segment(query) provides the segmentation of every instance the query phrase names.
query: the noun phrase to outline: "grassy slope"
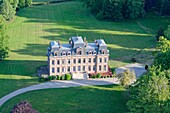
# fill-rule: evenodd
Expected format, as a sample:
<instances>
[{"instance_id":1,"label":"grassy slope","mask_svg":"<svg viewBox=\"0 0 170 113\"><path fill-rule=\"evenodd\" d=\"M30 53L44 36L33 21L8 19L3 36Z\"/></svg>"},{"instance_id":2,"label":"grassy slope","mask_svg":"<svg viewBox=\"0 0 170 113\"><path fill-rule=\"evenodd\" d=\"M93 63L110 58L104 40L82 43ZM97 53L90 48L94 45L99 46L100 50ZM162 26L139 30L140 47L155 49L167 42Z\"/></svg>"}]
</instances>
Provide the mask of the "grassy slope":
<instances>
[{"instance_id":1,"label":"grassy slope","mask_svg":"<svg viewBox=\"0 0 170 113\"><path fill-rule=\"evenodd\" d=\"M111 58L119 59L110 61L111 68L112 67L120 66L126 64L129 59L139 50L143 49L149 52L151 48L155 46L155 38L151 37L154 32L148 33L146 29L141 28L137 22L133 20L126 21L117 23L113 22L98 21L91 15L90 11L85 8L82 8L82 4L76 0L72 2L68 2L57 4L38 6L34 6L20 10L17 15L15 20L7 24L8 29L8 33L10 36L10 45L11 49L10 56L6 61L0 62L0 97L1 97L19 88L27 86L33 84L37 83L36 79L30 76L34 75L38 66L45 65L46 58L45 54L47 49L48 43L52 40L56 40L60 39L62 43L67 43L69 37L76 35L81 35L86 37L89 42L99 38L104 38L109 47ZM158 17L156 16L152 20L152 16L143 19L139 19L138 21L151 29L157 29L161 25L167 25L169 18Z\"/></svg>"},{"instance_id":2,"label":"grassy slope","mask_svg":"<svg viewBox=\"0 0 170 113\"><path fill-rule=\"evenodd\" d=\"M0 110L4 113L9 113L13 106L19 102L19 101L26 100L30 102L33 106L33 108L37 110L41 113L59 113L57 112L66 113L87 113L85 112L92 113L125 113L127 110L125 105L126 101L124 90L122 87L113 85L108 85L110 86L100 86L80 87L73 88L59 89L53 89L34 91L26 93L25 93L14 98L8 101Z\"/></svg>"}]
</instances>

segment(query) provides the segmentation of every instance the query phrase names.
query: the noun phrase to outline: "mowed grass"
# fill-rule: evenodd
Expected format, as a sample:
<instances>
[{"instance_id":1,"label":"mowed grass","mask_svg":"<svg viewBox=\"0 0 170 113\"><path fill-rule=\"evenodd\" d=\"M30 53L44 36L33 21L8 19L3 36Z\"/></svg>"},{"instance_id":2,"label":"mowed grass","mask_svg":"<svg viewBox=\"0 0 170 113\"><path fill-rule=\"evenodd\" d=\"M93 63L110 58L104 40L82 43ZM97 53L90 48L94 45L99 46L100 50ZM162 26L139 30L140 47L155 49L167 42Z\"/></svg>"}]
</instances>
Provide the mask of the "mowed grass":
<instances>
[{"instance_id":1,"label":"mowed grass","mask_svg":"<svg viewBox=\"0 0 170 113\"><path fill-rule=\"evenodd\" d=\"M123 87L115 85L109 85L107 86L99 86L79 87L72 88L58 89L50 89L34 91L25 93L18 96L10 100L3 105L0 109L2 113L9 113L10 111L13 107L15 105L19 102L25 100L31 103L34 109L35 109L41 113L123 113L127 112L126 103L126 99L127 101L125 90Z\"/></svg>"},{"instance_id":2,"label":"mowed grass","mask_svg":"<svg viewBox=\"0 0 170 113\"><path fill-rule=\"evenodd\" d=\"M110 62L110 66L113 67L121 66L127 64L133 55L137 52L141 50L145 50L149 53L156 43L154 37L154 32L149 32L145 29L138 23L140 23L150 29L156 29L160 26L168 26L170 18L168 17L161 17L150 14L152 16L146 16L146 18L134 20L129 20L117 23L115 22L98 21L92 16L89 10L84 7L82 7L82 3L78 1L73 1L69 2L66 2L55 4L46 5L38 6L33 6L26 8L20 10L17 14L16 18L11 22L7 23L8 32L7 32L10 36L10 47L11 49L8 60L0 62L0 97L1 97L19 88L28 86L32 84L38 83L36 78L31 76L35 75L37 67L48 64L46 63L47 57L45 56L49 42L52 40L61 40L62 43L68 43L68 39L72 36L79 35L87 38L88 42L92 42L96 39L104 39L108 45L110 52L110 58L112 59ZM154 19L151 17L154 16Z\"/></svg>"}]
</instances>

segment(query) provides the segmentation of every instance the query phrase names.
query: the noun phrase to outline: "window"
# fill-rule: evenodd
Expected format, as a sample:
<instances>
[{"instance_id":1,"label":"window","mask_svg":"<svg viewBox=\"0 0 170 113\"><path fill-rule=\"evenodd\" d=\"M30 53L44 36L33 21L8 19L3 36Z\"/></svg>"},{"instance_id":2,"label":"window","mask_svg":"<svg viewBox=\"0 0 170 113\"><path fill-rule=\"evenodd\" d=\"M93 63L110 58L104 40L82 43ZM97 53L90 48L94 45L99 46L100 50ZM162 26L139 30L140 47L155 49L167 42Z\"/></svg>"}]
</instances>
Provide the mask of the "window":
<instances>
[{"instance_id":1,"label":"window","mask_svg":"<svg viewBox=\"0 0 170 113\"><path fill-rule=\"evenodd\" d=\"M76 54L81 55L82 53L82 51L78 51L78 53Z\"/></svg>"},{"instance_id":2,"label":"window","mask_svg":"<svg viewBox=\"0 0 170 113\"><path fill-rule=\"evenodd\" d=\"M62 67L62 72L65 72L65 67Z\"/></svg>"},{"instance_id":3,"label":"window","mask_svg":"<svg viewBox=\"0 0 170 113\"><path fill-rule=\"evenodd\" d=\"M104 59L105 63L107 63L107 58Z\"/></svg>"},{"instance_id":4,"label":"window","mask_svg":"<svg viewBox=\"0 0 170 113\"><path fill-rule=\"evenodd\" d=\"M96 62L96 58L94 58L93 60L94 64Z\"/></svg>"},{"instance_id":5,"label":"window","mask_svg":"<svg viewBox=\"0 0 170 113\"><path fill-rule=\"evenodd\" d=\"M54 55L57 56L57 52L55 52Z\"/></svg>"},{"instance_id":6,"label":"window","mask_svg":"<svg viewBox=\"0 0 170 113\"><path fill-rule=\"evenodd\" d=\"M76 59L74 59L74 64L76 64Z\"/></svg>"},{"instance_id":7,"label":"window","mask_svg":"<svg viewBox=\"0 0 170 113\"><path fill-rule=\"evenodd\" d=\"M64 52L61 54L64 56L67 54Z\"/></svg>"},{"instance_id":8,"label":"window","mask_svg":"<svg viewBox=\"0 0 170 113\"><path fill-rule=\"evenodd\" d=\"M102 63L102 58L101 59L100 57L99 62Z\"/></svg>"},{"instance_id":9,"label":"window","mask_svg":"<svg viewBox=\"0 0 170 113\"><path fill-rule=\"evenodd\" d=\"M57 60L57 64L60 64L60 60Z\"/></svg>"},{"instance_id":10,"label":"window","mask_svg":"<svg viewBox=\"0 0 170 113\"><path fill-rule=\"evenodd\" d=\"M102 53L103 54L105 54L105 50L103 48Z\"/></svg>"},{"instance_id":11,"label":"window","mask_svg":"<svg viewBox=\"0 0 170 113\"><path fill-rule=\"evenodd\" d=\"M76 71L76 67L74 65L73 69L74 73Z\"/></svg>"},{"instance_id":12,"label":"window","mask_svg":"<svg viewBox=\"0 0 170 113\"><path fill-rule=\"evenodd\" d=\"M86 59L84 57L83 62L84 63L86 63Z\"/></svg>"},{"instance_id":13,"label":"window","mask_svg":"<svg viewBox=\"0 0 170 113\"><path fill-rule=\"evenodd\" d=\"M87 53L90 55L93 53L90 51Z\"/></svg>"},{"instance_id":14,"label":"window","mask_svg":"<svg viewBox=\"0 0 170 113\"><path fill-rule=\"evenodd\" d=\"M68 60L68 64L72 63L71 62L69 58Z\"/></svg>"},{"instance_id":15,"label":"window","mask_svg":"<svg viewBox=\"0 0 170 113\"><path fill-rule=\"evenodd\" d=\"M88 66L88 70L91 71L91 66Z\"/></svg>"},{"instance_id":16,"label":"window","mask_svg":"<svg viewBox=\"0 0 170 113\"><path fill-rule=\"evenodd\" d=\"M54 67L53 69L52 67L52 73L56 72L55 71Z\"/></svg>"},{"instance_id":17,"label":"window","mask_svg":"<svg viewBox=\"0 0 170 113\"><path fill-rule=\"evenodd\" d=\"M96 51L94 51L93 54L96 55Z\"/></svg>"},{"instance_id":18,"label":"window","mask_svg":"<svg viewBox=\"0 0 170 113\"><path fill-rule=\"evenodd\" d=\"M71 52L68 52L67 54L68 56L71 55Z\"/></svg>"},{"instance_id":19,"label":"window","mask_svg":"<svg viewBox=\"0 0 170 113\"><path fill-rule=\"evenodd\" d=\"M104 65L104 71L106 71L106 65Z\"/></svg>"},{"instance_id":20,"label":"window","mask_svg":"<svg viewBox=\"0 0 170 113\"><path fill-rule=\"evenodd\" d=\"M65 59L63 59L62 62L62 64L65 64Z\"/></svg>"},{"instance_id":21,"label":"window","mask_svg":"<svg viewBox=\"0 0 170 113\"><path fill-rule=\"evenodd\" d=\"M67 71L70 72L70 67L68 67Z\"/></svg>"},{"instance_id":22,"label":"window","mask_svg":"<svg viewBox=\"0 0 170 113\"><path fill-rule=\"evenodd\" d=\"M81 59L78 59L78 63L81 63Z\"/></svg>"},{"instance_id":23,"label":"window","mask_svg":"<svg viewBox=\"0 0 170 113\"><path fill-rule=\"evenodd\" d=\"M89 58L89 63L91 63L91 58Z\"/></svg>"},{"instance_id":24,"label":"window","mask_svg":"<svg viewBox=\"0 0 170 113\"><path fill-rule=\"evenodd\" d=\"M96 66L94 64L93 69L94 72L96 70Z\"/></svg>"},{"instance_id":25,"label":"window","mask_svg":"<svg viewBox=\"0 0 170 113\"><path fill-rule=\"evenodd\" d=\"M81 67L79 65L78 67L78 71L81 71Z\"/></svg>"},{"instance_id":26,"label":"window","mask_svg":"<svg viewBox=\"0 0 170 113\"><path fill-rule=\"evenodd\" d=\"M101 66L99 66L99 71L101 71Z\"/></svg>"},{"instance_id":27,"label":"window","mask_svg":"<svg viewBox=\"0 0 170 113\"><path fill-rule=\"evenodd\" d=\"M83 71L85 71L85 66L83 66Z\"/></svg>"},{"instance_id":28,"label":"window","mask_svg":"<svg viewBox=\"0 0 170 113\"><path fill-rule=\"evenodd\" d=\"M53 59L52 61L52 65L54 65L55 61Z\"/></svg>"},{"instance_id":29,"label":"window","mask_svg":"<svg viewBox=\"0 0 170 113\"><path fill-rule=\"evenodd\" d=\"M58 74L60 72L60 68L58 66L57 70Z\"/></svg>"}]
</instances>

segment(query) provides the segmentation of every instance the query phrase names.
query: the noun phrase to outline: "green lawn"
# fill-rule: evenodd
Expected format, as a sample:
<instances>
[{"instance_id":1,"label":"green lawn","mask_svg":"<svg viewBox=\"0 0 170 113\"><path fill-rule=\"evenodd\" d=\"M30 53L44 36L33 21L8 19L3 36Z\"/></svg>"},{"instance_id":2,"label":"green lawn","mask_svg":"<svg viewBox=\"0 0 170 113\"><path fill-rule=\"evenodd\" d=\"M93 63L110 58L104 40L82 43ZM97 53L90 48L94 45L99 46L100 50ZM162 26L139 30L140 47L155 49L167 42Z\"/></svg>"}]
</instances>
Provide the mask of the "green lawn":
<instances>
[{"instance_id":1,"label":"green lawn","mask_svg":"<svg viewBox=\"0 0 170 113\"><path fill-rule=\"evenodd\" d=\"M41 113L124 113L127 111L126 104L126 98L125 89L120 86L113 85L110 85L106 86L99 86L79 87L72 88L58 89L50 89L35 91L30 92L22 94L10 100L3 105L0 109L2 113L9 113L10 111L13 107L15 105L20 101L26 100L32 104L33 108L40 112Z\"/></svg>"},{"instance_id":2,"label":"green lawn","mask_svg":"<svg viewBox=\"0 0 170 113\"><path fill-rule=\"evenodd\" d=\"M89 42L93 41L100 38L104 39L108 45L110 52L110 58L112 59L109 64L112 68L124 65L130 62L131 57L137 53L139 53L138 56L140 56L140 52L142 49L142 55L150 53L155 46L156 42L154 37L155 30L159 28L159 26L166 26L169 22L170 18L166 17L159 17L152 14L147 15L146 18L140 19L123 21L118 23L114 22L98 21L93 17L88 9L82 7L82 3L78 1L71 1L57 4L53 4L37 6L33 6L26 8L20 10L17 14L16 18L11 22L7 23L8 33L10 36L10 46L11 50L8 59L0 62L0 97L1 97L17 89L38 83L36 78L32 77L36 72L36 68L42 65L47 65L46 61L47 59L45 55L47 50L48 45L51 40L58 40L60 39L62 43L68 43L68 38L72 36L79 35L86 37ZM143 61L148 60L147 57L142 57Z\"/></svg>"}]
</instances>

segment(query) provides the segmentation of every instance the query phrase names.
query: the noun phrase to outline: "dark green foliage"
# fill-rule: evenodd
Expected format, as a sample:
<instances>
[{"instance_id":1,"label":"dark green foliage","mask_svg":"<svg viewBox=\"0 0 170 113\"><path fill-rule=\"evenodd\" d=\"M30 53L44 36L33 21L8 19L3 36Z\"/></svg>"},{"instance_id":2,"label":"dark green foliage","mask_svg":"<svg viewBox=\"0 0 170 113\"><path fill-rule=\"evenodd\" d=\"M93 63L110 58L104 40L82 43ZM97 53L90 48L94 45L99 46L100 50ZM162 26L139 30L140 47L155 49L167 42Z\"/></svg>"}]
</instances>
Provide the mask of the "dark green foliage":
<instances>
[{"instance_id":1,"label":"dark green foliage","mask_svg":"<svg viewBox=\"0 0 170 113\"><path fill-rule=\"evenodd\" d=\"M96 18L101 20L103 19L107 20L118 21L124 18L126 19L129 18L134 18L143 17L145 13L144 8L144 2L140 0L126 0L122 1L118 0L86 0L84 1L86 5L86 6L90 8L92 13L93 14L97 17Z\"/></svg>"},{"instance_id":2,"label":"dark green foliage","mask_svg":"<svg viewBox=\"0 0 170 113\"><path fill-rule=\"evenodd\" d=\"M124 18L133 18L144 17L145 13L144 8L144 1L140 0L126 0L124 6L123 12Z\"/></svg>"},{"instance_id":3,"label":"dark green foliage","mask_svg":"<svg viewBox=\"0 0 170 113\"><path fill-rule=\"evenodd\" d=\"M58 74L56 79L59 80L60 80L60 76Z\"/></svg>"},{"instance_id":4,"label":"dark green foliage","mask_svg":"<svg viewBox=\"0 0 170 113\"><path fill-rule=\"evenodd\" d=\"M142 76L137 82L138 84L133 87L131 87L130 92L130 99L127 103L128 109L129 107L130 112L137 113L169 113L170 111L169 106L170 108L170 100L169 102L170 96L170 91L169 89L170 87L168 83L168 79L163 75L166 75L162 73L160 74L156 74L157 72L156 73L152 71L153 72L150 72L146 75Z\"/></svg>"},{"instance_id":5,"label":"dark green foliage","mask_svg":"<svg viewBox=\"0 0 170 113\"><path fill-rule=\"evenodd\" d=\"M5 30L5 26L4 25L0 25L0 60L2 60L8 57L9 48L9 44L8 39L9 41L9 36L6 35Z\"/></svg>"},{"instance_id":6,"label":"dark green foliage","mask_svg":"<svg viewBox=\"0 0 170 113\"><path fill-rule=\"evenodd\" d=\"M3 0L0 8L0 11L3 16L6 20L11 20L15 17L14 16L16 12L14 7L13 9L13 7L8 0Z\"/></svg>"},{"instance_id":7,"label":"dark green foliage","mask_svg":"<svg viewBox=\"0 0 170 113\"><path fill-rule=\"evenodd\" d=\"M72 76L71 78L71 74L65 74L65 80L71 80Z\"/></svg>"},{"instance_id":8,"label":"dark green foliage","mask_svg":"<svg viewBox=\"0 0 170 113\"><path fill-rule=\"evenodd\" d=\"M170 15L170 0L161 0L161 4L160 13L162 15Z\"/></svg>"},{"instance_id":9,"label":"dark green foliage","mask_svg":"<svg viewBox=\"0 0 170 113\"><path fill-rule=\"evenodd\" d=\"M25 6L31 6L32 2L32 0L25 0Z\"/></svg>"},{"instance_id":10,"label":"dark green foliage","mask_svg":"<svg viewBox=\"0 0 170 113\"><path fill-rule=\"evenodd\" d=\"M96 76L97 78L101 78L101 74L99 72Z\"/></svg>"},{"instance_id":11,"label":"dark green foliage","mask_svg":"<svg viewBox=\"0 0 170 113\"><path fill-rule=\"evenodd\" d=\"M25 0L19 0L19 5L18 3L19 7L20 8L26 7L25 6Z\"/></svg>"},{"instance_id":12,"label":"dark green foliage","mask_svg":"<svg viewBox=\"0 0 170 113\"><path fill-rule=\"evenodd\" d=\"M159 37L162 36L164 36L164 32L165 30L162 26L160 27L159 28L156 35L156 40L159 41Z\"/></svg>"},{"instance_id":13,"label":"dark green foliage","mask_svg":"<svg viewBox=\"0 0 170 113\"><path fill-rule=\"evenodd\" d=\"M60 80L65 80L65 75L62 75L60 78Z\"/></svg>"},{"instance_id":14,"label":"dark green foliage","mask_svg":"<svg viewBox=\"0 0 170 113\"><path fill-rule=\"evenodd\" d=\"M164 32L165 37L169 40L170 40L170 25L168 25L168 27Z\"/></svg>"}]
</instances>

